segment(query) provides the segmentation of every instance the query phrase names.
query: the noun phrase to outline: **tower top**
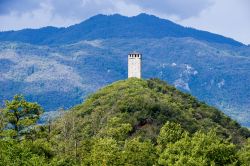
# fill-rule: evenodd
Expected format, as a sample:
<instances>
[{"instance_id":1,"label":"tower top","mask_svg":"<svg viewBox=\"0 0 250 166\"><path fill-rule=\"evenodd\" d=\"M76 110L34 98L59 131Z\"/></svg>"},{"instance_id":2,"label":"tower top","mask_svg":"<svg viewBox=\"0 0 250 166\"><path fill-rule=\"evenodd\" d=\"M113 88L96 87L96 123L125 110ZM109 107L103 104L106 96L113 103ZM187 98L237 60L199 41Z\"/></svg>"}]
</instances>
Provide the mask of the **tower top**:
<instances>
[{"instance_id":1,"label":"tower top","mask_svg":"<svg viewBox=\"0 0 250 166\"><path fill-rule=\"evenodd\" d=\"M141 54L137 52L133 51L132 53L128 54L128 78L134 77L139 78L141 78L141 62L142 54Z\"/></svg>"},{"instance_id":2,"label":"tower top","mask_svg":"<svg viewBox=\"0 0 250 166\"><path fill-rule=\"evenodd\" d=\"M140 60L142 56L143 55L138 52L134 51L128 55L128 58L140 58Z\"/></svg>"}]
</instances>

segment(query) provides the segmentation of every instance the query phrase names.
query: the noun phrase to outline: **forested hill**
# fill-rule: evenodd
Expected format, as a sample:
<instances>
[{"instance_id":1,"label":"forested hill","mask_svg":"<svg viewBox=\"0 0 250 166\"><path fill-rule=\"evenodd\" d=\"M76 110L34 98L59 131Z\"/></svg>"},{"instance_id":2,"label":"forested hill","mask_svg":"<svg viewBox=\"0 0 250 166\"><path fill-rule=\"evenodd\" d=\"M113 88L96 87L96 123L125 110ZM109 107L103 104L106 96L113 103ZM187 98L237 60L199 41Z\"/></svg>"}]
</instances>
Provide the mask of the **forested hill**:
<instances>
[{"instance_id":1,"label":"forested hill","mask_svg":"<svg viewBox=\"0 0 250 166\"><path fill-rule=\"evenodd\" d=\"M20 102L25 108L19 107L19 110L23 112L22 117L16 122L12 121L8 122L18 125L18 130L7 128L0 128L0 165L96 165L126 165L137 166L166 165L182 165L205 166L216 165L220 166L227 165L247 165L250 160L250 131L240 125L218 110L198 101L190 95L183 93L162 81L154 79L144 80L132 78L130 79L116 82L100 90L88 97L86 101L63 114L53 122L49 121L46 125L33 127L28 125L35 112L29 112L29 116L24 115L30 107L40 110L39 106L18 99L16 96L14 102L7 102L8 106L2 114L12 120L14 119L9 115L13 114L12 108ZM18 134L14 137L9 137L14 130ZM27 127L23 128L24 123Z\"/></svg>"},{"instance_id":2,"label":"forested hill","mask_svg":"<svg viewBox=\"0 0 250 166\"><path fill-rule=\"evenodd\" d=\"M119 81L105 87L93 94L82 104L75 107L67 113L61 118L54 122L58 135L54 136L58 145L59 151L58 155L66 157L63 158L73 160L77 157L77 161L86 165L132 165L136 166L167 165L181 165L206 166L215 165L246 164L249 160L248 154L250 153L250 140L246 142L250 135L250 131L244 128L220 111L196 100L193 96L181 92L175 88L158 79L144 80L133 78L131 79ZM64 148L59 146L64 144Z\"/></svg>"},{"instance_id":3,"label":"forested hill","mask_svg":"<svg viewBox=\"0 0 250 166\"><path fill-rule=\"evenodd\" d=\"M210 42L214 43L227 44L235 46L243 46L243 44L230 38L204 31L184 27L168 20L163 19L150 15L145 14L141 14L137 16L131 17L122 16L118 14L108 16L99 14L87 20L75 25L66 28L46 27L39 29L26 29L18 31L14 31L0 32L0 41L7 41L24 42L24 43L48 45L53 44L65 44L78 42L84 40L106 39L115 38L122 38L126 39L137 38L151 38L160 39L166 37L177 37L181 38L186 37L190 37L198 40Z\"/></svg>"},{"instance_id":4,"label":"forested hill","mask_svg":"<svg viewBox=\"0 0 250 166\"><path fill-rule=\"evenodd\" d=\"M244 128L243 128L236 122L217 109L199 101L190 95L182 92L173 87L168 85L163 81L156 79L143 80L134 78L116 82L106 87L91 95L84 103L73 108L69 113L72 119L73 116L78 117L80 128L84 128L88 129L88 133L96 133L93 135L99 135L113 118L119 119L121 123L127 123L131 125L132 129L126 138L137 136L150 139L154 141L162 125L169 121L180 124L187 132L194 133L200 130L200 131L207 132L213 128L217 129L218 133L225 138L230 138L234 143L238 144L242 142L245 138L250 137L250 132Z\"/></svg>"}]
</instances>

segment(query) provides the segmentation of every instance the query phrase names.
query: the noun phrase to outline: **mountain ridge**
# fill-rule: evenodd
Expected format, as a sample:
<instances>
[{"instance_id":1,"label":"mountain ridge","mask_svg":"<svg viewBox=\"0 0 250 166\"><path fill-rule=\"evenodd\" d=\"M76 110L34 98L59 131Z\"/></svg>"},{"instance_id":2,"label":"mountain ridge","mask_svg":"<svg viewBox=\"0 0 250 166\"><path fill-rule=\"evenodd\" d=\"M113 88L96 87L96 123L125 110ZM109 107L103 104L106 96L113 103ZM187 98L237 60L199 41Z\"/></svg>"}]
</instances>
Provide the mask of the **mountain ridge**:
<instances>
[{"instance_id":1,"label":"mountain ridge","mask_svg":"<svg viewBox=\"0 0 250 166\"><path fill-rule=\"evenodd\" d=\"M37 29L27 29L15 31L0 32L0 41L17 41L40 45L53 44L73 43L82 40L88 40L114 38L138 38L142 37L147 38L179 37L192 37L196 39L211 42L224 44L228 44L236 46L243 46L244 44L233 39L209 32L205 31L198 30L193 28L185 27L177 24L169 20L165 19L159 18L155 16L143 13L136 16L128 17L117 14L111 15L103 15L101 14L91 17L80 23L63 28L58 28L50 26Z\"/></svg>"}]
</instances>

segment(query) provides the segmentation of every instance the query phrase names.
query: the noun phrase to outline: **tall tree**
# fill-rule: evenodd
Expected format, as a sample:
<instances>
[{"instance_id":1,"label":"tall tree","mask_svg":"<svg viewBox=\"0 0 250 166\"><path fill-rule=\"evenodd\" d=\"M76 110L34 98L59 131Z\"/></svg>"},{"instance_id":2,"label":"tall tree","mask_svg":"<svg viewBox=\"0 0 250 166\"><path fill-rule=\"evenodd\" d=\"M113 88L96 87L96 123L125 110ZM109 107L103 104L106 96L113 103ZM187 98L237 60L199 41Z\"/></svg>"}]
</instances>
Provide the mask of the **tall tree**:
<instances>
[{"instance_id":1,"label":"tall tree","mask_svg":"<svg viewBox=\"0 0 250 166\"><path fill-rule=\"evenodd\" d=\"M36 104L38 103L27 102L22 95L16 95L12 101L8 101L8 99L5 103L5 107L6 106L3 110L3 117L5 118L7 126L8 126L7 129L14 130L17 135L21 135L24 129L26 129L32 125L36 123L40 116L43 111L43 110L40 105Z\"/></svg>"},{"instance_id":2,"label":"tall tree","mask_svg":"<svg viewBox=\"0 0 250 166\"><path fill-rule=\"evenodd\" d=\"M3 114L3 110L0 109L0 134L2 132L5 126L5 124Z\"/></svg>"}]
</instances>

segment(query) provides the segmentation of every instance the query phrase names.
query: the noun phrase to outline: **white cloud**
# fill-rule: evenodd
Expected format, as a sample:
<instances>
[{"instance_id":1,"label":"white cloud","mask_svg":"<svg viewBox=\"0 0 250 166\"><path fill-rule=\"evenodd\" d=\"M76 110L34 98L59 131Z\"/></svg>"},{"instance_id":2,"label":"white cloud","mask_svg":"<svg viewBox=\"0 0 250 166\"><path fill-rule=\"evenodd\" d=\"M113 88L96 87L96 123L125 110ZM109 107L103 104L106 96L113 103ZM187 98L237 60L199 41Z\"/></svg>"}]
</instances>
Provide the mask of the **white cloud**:
<instances>
[{"instance_id":1,"label":"white cloud","mask_svg":"<svg viewBox=\"0 0 250 166\"><path fill-rule=\"evenodd\" d=\"M13 11L22 13L24 11L32 10L36 8L39 8L40 7L40 3L38 1L32 0L0 0L0 15L8 14L12 12Z\"/></svg>"},{"instance_id":2,"label":"white cloud","mask_svg":"<svg viewBox=\"0 0 250 166\"><path fill-rule=\"evenodd\" d=\"M17 30L25 28L37 28L47 26L67 26L71 24L73 24L80 21L79 19L73 18L62 17L61 15L53 14L53 10L52 6L51 6L46 3L41 3L39 8L35 8L29 11L25 11L21 12L19 11L13 10L7 15L0 15L0 19L1 21L0 26L0 30L4 31L9 30Z\"/></svg>"},{"instance_id":3,"label":"white cloud","mask_svg":"<svg viewBox=\"0 0 250 166\"><path fill-rule=\"evenodd\" d=\"M139 6L135 4L129 3L125 3L125 1L118 1L120 0L116 1L114 4L114 8L115 7L112 12L110 12L106 11L109 13L117 13L128 16L134 16L139 14L145 11Z\"/></svg>"},{"instance_id":4,"label":"white cloud","mask_svg":"<svg viewBox=\"0 0 250 166\"><path fill-rule=\"evenodd\" d=\"M144 10L153 12L154 13L159 13L172 16L175 15L175 16L183 19L188 18L192 16L198 15L202 10L208 7L213 4L213 0L167 0L128 0L125 2L129 1L131 3L136 4L144 9Z\"/></svg>"},{"instance_id":5,"label":"white cloud","mask_svg":"<svg viewBox=\"0 0 250 166\"><path fill-rule=\"evenodd\" d=\"M216 33L224 35L228 37L230 37L240 41L244 43L250 43L250 20L249 22L250 16L250 1L246 0L218 0L220 1L215 1L214 5L204 10L200 13L200 15L177 21L178 23L191 27L195 27L199 29L205 30Z\"/></svg>"}]
</instances>

